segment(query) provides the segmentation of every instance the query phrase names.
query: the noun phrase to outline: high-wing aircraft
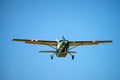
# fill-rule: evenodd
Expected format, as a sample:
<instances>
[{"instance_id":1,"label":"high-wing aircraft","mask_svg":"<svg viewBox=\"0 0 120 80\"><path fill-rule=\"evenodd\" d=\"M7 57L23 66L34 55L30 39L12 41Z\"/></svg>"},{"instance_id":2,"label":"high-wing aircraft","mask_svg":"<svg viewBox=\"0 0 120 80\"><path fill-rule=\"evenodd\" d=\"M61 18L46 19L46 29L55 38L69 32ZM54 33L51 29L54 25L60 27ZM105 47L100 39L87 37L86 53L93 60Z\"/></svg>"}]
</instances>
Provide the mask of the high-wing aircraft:
<instances>
[{"instance_id":1,"label":"high-wing aircraft","mask_svg":"<svg viewBox=\"0 0 120 80\"><path fill-rule=\"evenodd\" d=\"M104 43L108 43L112 42L112 40L108 40L98 41L69 41L64 38L64 36L62 36L62 40L51 41L49 40L36 40L22 39L13 39L13 41L26 42L24 43L34 44L45 45L49 46L54 49L56 50L41 51L38 52L45 53L51 53L51 57L50 55L51 59L53 59L53 56L56 54L57 57L66 57L67 54L70 54L72 58L73 61L74 57L74 54L77 52L73 51L69 51L72 49L79 46L86 45L94 45Z\"/></svg>"}]
</instances>

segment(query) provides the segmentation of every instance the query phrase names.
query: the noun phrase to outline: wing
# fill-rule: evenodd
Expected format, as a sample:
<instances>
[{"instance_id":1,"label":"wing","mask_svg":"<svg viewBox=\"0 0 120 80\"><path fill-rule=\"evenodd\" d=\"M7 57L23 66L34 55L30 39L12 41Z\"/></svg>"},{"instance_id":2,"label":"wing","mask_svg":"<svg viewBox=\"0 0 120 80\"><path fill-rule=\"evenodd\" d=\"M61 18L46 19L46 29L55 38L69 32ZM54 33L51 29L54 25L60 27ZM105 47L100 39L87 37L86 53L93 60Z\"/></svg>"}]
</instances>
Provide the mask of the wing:
<instances>
[{"instance_id":1,"label":"wing","mask_svg":"<svg viewBox=\"0 0 120 80\"><path fill-rule=\"evenodd\" d=\"M113 41L109 40L106 40L104 41L70 41L69 44L71 46L75 46L88 45L92 45L104 43L109 43Z\"/></svg>"},{"instance_id":2,"label":"wing","mask_svg":"<svg viewBox=\"0 0 120 80\"><path fill-rule=\"evenodd\" d=\"M47 45L52 46L56 46L57 45L57 41L53 41L41 40L34 40L22 39L13 39L13 41L26 42L24 43L34 44Z\"/></svg>"}]
</instances>

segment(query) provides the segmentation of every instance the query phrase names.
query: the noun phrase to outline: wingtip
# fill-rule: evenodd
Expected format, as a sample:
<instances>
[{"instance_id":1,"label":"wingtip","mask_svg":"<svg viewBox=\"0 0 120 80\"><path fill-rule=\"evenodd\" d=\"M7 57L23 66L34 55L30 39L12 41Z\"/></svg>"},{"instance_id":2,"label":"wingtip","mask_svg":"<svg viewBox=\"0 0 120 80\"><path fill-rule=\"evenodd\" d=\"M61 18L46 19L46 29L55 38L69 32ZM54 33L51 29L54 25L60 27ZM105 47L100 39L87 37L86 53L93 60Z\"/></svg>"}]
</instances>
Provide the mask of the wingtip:
<instances>
[{"instance_id":1,"label":"wingtip","mask_svg":"<svg viewBox=\"0 0 120 80\"><path fill-rule=\"evenodd\" d=\"M16 39L14 38L11 40L16 41L22 41L27 39Z\"/></svg>"},{"instance_id":2,"label":"wingtip","mask_svg":"<svg viewBox=\"0 0 120 80\"><path fill-rule=\"evenodd\" d=\"M110 42L114 42L111 40L107 41Z\"/></svg>"},{"instance_id":3,"label":"wingtip","mask_svg":"<svg viewBox=\"0 0 120 80\"><path fill-rule=\"evenodd\" d=\"M114 41L111 40L109 40L105 42L111 43Z\"/></svg>"},{"instance_id":4,"label":"wingtip","mask_svg":"<svg viewBox=\"0 0 120 80\"><path fill-rule=\"evenodd\" d=\"M14 37L12 40L13 41L15 41Z\"/></svg>"}]
</instances>

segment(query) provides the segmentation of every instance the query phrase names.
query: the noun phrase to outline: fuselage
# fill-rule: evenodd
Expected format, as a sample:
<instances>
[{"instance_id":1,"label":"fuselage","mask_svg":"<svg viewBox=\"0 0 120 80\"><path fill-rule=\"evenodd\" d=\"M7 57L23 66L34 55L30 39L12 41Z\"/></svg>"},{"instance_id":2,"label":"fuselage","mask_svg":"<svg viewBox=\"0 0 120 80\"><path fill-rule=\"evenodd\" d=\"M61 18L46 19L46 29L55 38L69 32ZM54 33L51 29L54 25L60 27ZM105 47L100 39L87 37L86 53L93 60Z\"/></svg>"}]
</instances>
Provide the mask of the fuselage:
<instances>
[{"instance_id":1,"label":"fuselage","mask_svg":"<svg viewBox=\"0 0 120 80\"><path fill-rule=\"evenodd\" d=\"M69 46L69 42L66 40L60 40L57 45L57 48L56 53L57 57L64 57L68 54L67 53Z\"/></svg>"}]
</instances>

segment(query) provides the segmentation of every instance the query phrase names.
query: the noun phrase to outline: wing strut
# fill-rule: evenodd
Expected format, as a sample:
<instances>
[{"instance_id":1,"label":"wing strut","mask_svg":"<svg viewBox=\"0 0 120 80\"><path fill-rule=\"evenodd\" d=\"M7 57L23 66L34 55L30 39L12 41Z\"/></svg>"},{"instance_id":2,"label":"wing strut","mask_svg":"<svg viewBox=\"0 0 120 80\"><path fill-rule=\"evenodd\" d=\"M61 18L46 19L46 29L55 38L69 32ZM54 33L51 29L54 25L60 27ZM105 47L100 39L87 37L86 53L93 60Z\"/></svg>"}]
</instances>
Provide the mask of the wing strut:
<instances>
[{"instance_id":1,"label":"wing strut","mask_svg":"<svg viewBox=\"0 0 120 80\"><path fill-rule=\"evenodd\" d=\"M57 49L55 47L45 44L48 46L54 49Z\"/></svg>"},{"instance_id":2,"label":"wing strut","mask_svg":"<svg viewBox=\"0 0 120 80\"><path fill-rule=\"evenodd\" d=\"M79 46L74 46L68 49L69 50L70 50Z\"/></svg>"}]
</instances>

